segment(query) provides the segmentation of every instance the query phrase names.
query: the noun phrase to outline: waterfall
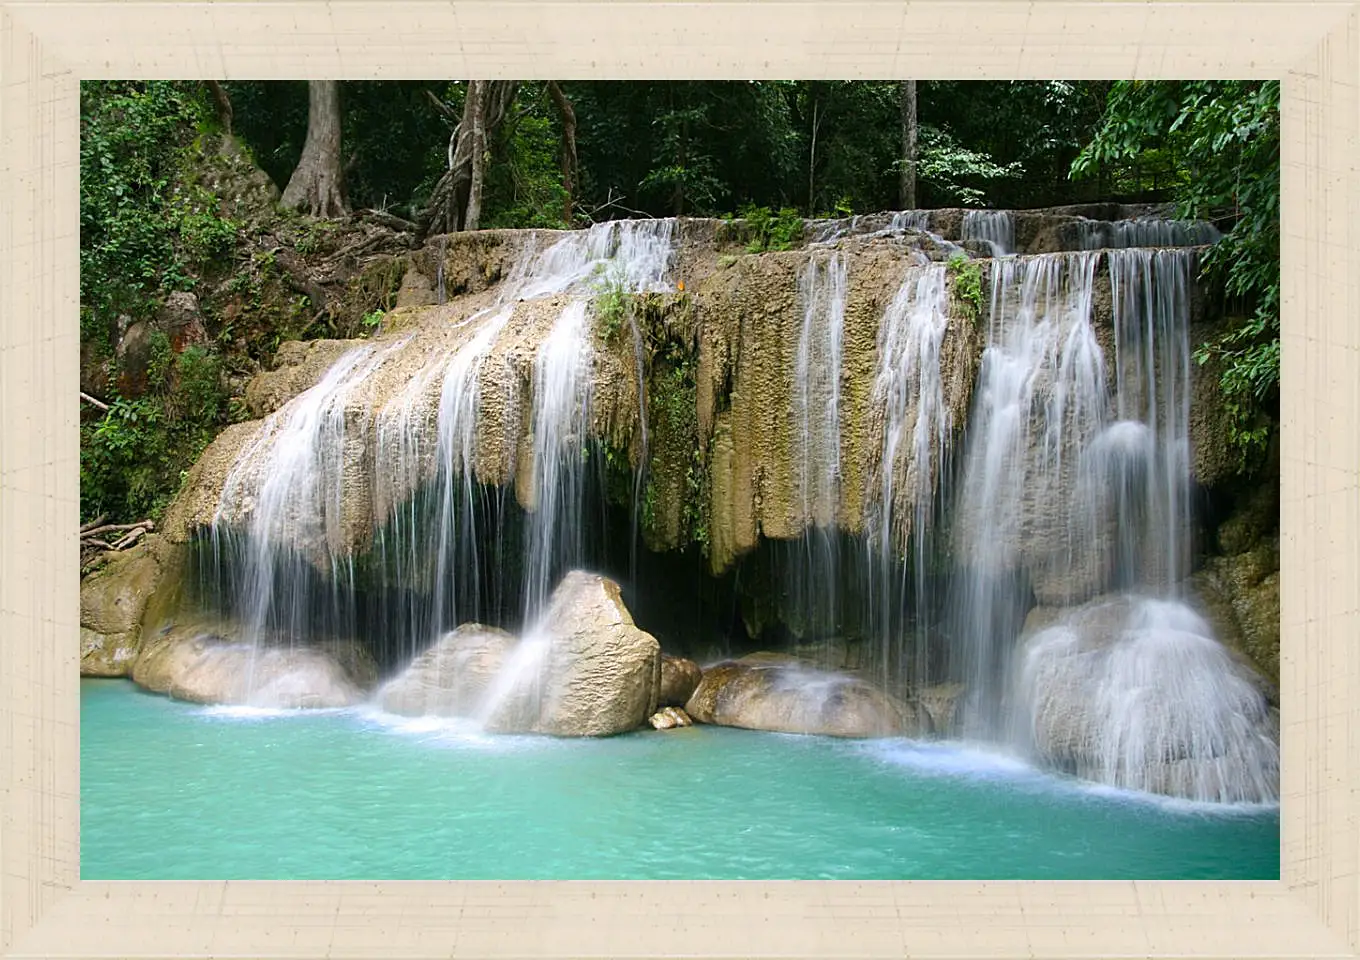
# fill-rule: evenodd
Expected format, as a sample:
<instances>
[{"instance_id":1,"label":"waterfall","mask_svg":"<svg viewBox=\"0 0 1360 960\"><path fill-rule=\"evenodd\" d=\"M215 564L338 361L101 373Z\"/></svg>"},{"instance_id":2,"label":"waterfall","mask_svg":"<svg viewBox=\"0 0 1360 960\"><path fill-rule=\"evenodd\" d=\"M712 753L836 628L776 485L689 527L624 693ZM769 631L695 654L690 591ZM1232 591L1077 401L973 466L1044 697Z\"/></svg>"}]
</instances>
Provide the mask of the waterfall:
<instances>
[{"instance_id":1,"label":"waterfall","mask_svg":"<svg viewBox=\"0 0 1360 960\"><path fill-rule=\"evenodd\" d=\"M283 642L290 646L311 633L319 615L333 624L344 617L338 609L319 609L309 583L317 577L311 564L324 560L333 582L352 580L353 566L333 553L346 508L344 468L356 442L361 443L368 423L346 424L354 396L374 370L407 342L403 339L382 348L367 344L342 354L318 383L269 416L227 474L214 518L211 541L219 579L226 579L224 592L242 630L242 639L257 649L263 641ZM252 657L246 688L248 699L255 692Z\"/></svg>"},{"instance_id":2,"label":"waterfall","mask_svg":"<svg viewBox=\"0 0 1360 960\"><path fill-rule=\"evenodd\" d=\"M530 525L525 586L526 613L542 604L545 580L563 561L551 551L575 541L567 534L579 523L581 478L576 463L583 448L590 369L587 299L603 275L630 292L664 289L672 255L674 220L609 222L561 236L541 254L532 243L517 262L493 305L464 322L479 325L469 341L428 367L425 377L442 376L437 419L437 518L433 524L413 514L409 499L391 497L396 513L390 525L394 541L408 540L407 555L434 555L433 600L414 621L417 646L444 629L478 617L477 595L488 579L499 585L499 569L485 570L478 544L504 539L499 527L492 531L476 505L483 486L477 478L476 445L483 384L491 375L507 394L506 410L513 412L516 374L500 360L493 374L484 369L498 338L513 318L516 303L568 293L571 299L535 355L532 396L533 485L526 499L536 506ZM427 389L415 381L390 408L391 419L416 446L425 421L419 413L419 399ZM402 536L402 524L430 529L436 543L416 546L421 540L414 529ZM513 477L515 449L509 446L503 472ZM397 457L396 473L410 472L400 464L408 454ZM574 512L569 519L558 516L559 508ZM517 432L516 424L506 423L507 434ZM424 604L418 591L412 602Z\"/></svg>"},{"instance_id":3,"label":"waterfall","mask_svg":"<svg viewBox=\"0 0 1360 960\"><path fill-rule=\"evenodd\" d=\"M835 522L840 471L840 413L842 345L847 276L846 260L838 252L827 259L809 259L800 276L799 295L803 310L794 375L795 415L799 426L798 469L804 516L812 519L815 526L828 527Z\"/></svg>"},{"instance_id":4,"label":"waterfall","mask_svg":"<svg viewBox=\"0 0 1360 960\"><path fill-rule=\"evenodd\" d=\"M928 231L931 224L931 216L930 211L922 210L908 210L895 212L890 220L890 229L900 231L911 230Z\"/></svg>"},{"instance_id":5,"label":"waterfall","mask_svg":"<svg viewBox=\"0 0 1360 960\"><path fill-rule=\"evenodd\" d=\"M1080 253L993 263L993 304L957 518L964 571L958 580L954 633L969 694L965 719L971 733L1012 742L1058 768L1114 786L1216 802L1267 802L1278 798L1278 725L1257 679L1235 661L1204 620L1176 595L1188 566L1190 521L1189 412L1190 371L1189 288L1196 252L1191 249L1124 249L1105 253L1112 293L1113 378L1090 320L1096 254ZM1054 610L1047 625L1031 632L1015 659L1014 643L1029 594Z\"/></svg>"},{"instance_id":6,"label":"waterfall","mask_svg":"<svg viewBox=\"0 0 1360 960\"><path fill-rule=\"evenodd\" d=\"M802 305L802 320L795 361L793 388L793 413L797 431L795 453L802 515L809 527L803 543L804 556L795 590L802 606L805 627L827 640L839 624L837 581L838 573L837 531L841 474L841 408L842 346L847 283L847 262L838 251L828 256L812 256L805 265L799 279L799 300Z\"/></svg>"},{"instance_id":7,"label":"waterfall","mask_svg":"<svg viewBox=\"0 0 1360 960\"><path fill-rule=\"evenodd\" d=\"M515 416L518 374L496 347L503 333L523 326L521 303L566 295L567 303L533 361L533 488L523 498L534 505L526 532L525 602L535 610L562 563L579 561L580 460L586 431L591 364L588 305L605 270L629 293L668 289L675 220L608 222L577 232L531 234L487 305L438 329L443 346L402 354L412 336L359 345L336 361L317 384L276 411L236 457L221 491L211 532L210 587L224 598L244 640L254 645L375 630L407 660L450 626L483 615L479 598L504 579L500 549L506 492L483 484L479 472L513 477L518 423L504 422L506 464L479 463L478 428L486 389L494 389L507 417ZM362 603L355 560L345 533L374 522L372 559L364 561L370 598ZM384 464L375 472L371 503L347 475L370 455ZM399 387L379 405L370 385L386 363L411 365L385 378Z\"/></svg>"},{"instance_id":8,"label":"waterfall","mask_svg":"<svg viewBox=\"0 0 1360 960\"><path fill-rule=\"evenodd\" d=\"M978 240L988 245L994 257L1006 256L1014 252L1014 220L1010 211L970 210L964 214L962 224L962 240Z\"/></svg>"},{"instance_id":9,"label":"waterfall","mask_svg":"<svg viewBox=\"0 0 1360 960\"><path fill-rule=\"evenodd\" d=\"M1147 247L1180 247L1213 244L1222 235L1212 224L1205 222L1192 222L1154 218L1144 218L1118 221L1078 220L1075 225L1078 246L1084 250Z\"/></svg>"},{"instance_id":10,"label":"waterfall","mask_svg":"<svg viewBox=\"0 0 1360 960\"><path fill-rule=\"evenodd\" d=\"M525 623L530 623L543 608L559 570L581 562L582 459L585 435L589 425L591 354L586 301L574 300L567 305L537 351L534 376L532 509L525 547L528 569L526 575Z\"/></svg>"},{"instance_id":11,"label":"waterfall","mask_svg":"<svg viewBox=\"0 0 1360 960\"><path fill-rule=\"evenodd\" d=\"M1019 748L1055 767L1118 786L1206 799L1270 799L1279 747L1265 695L1179 594L1191 567L1190 320L1198 243L1217 235L1208 224L1074 221L1081 251L1016 256L1015 219L1007 212L968 211L961 237L990 245L984 309L978 318L958 315L948 265L927 261L959 246L902 233L929 231L931 212L907 211L812 225L829 239L805 249L797 281L797 333L772 348L790 379L787 400L760 415L788 418L788 469L773 500L802 522L775 558L793 557L784 626L809 641L841 639L848 576L864 563L868 639L882 683L905 700L943 681L963 685L962 732ZM598 341L600 294L671 290L675 220L607 222L583 231L523 233L498 285L419 316L420 330L353 346L315 384L269 416L226 473L209 541L215 573L245 640L257 647L328 636L373 638L407 661L460 623L521 621L526 638L492 695L485 723L532 678L546 649L539 621L564 570L588 563L585 461L590 434L636 415L642 454L634 476L628 563L636 571L638 520L649 456L646 332L631 314L623 319L632 343ZM861 387L844 373L864 361L863 298L846 321L852 251L883 238L855 291L897 262L877 329L873 381ZM597 378L631 366L639 386L635 411L614 392L595 397ZM863 493L863 535L851 549L842 526ZM842 438L843 421L867 406L865 430ZM1108 279L1110 309L1097 317L1098 285ZM972 380L975 340L984 341L975 385Z\"/></svg>"},{"instance_id":12,"label":"waterfall","mask_svg":"<svg viewBox=\"0 0 1360 960\"><path fill-rule=\"evenodd\" d=\"M1082 608L1031 638L1017 673L1016 693L1023 710L1019 739L1035 753L1078 776L1121 788L1168 794L1206 803L1261 803L1279 800L1279 726L1259 688L1215 638L1207 624L1183 603L1139 596L1126 596Z\"/></svg>"},{"instance_id":13,"label":"waterfall","mask_svg":"<svg viewBox=\"0 0 1360 960\"><path fill-rule=\"evenodd\" d=\"M916 608L916 628L912 637L915 662L910 682L918 689L930 682L922 608L928 606L928 554L935 499L953 425L944 390L941 351L948 324L948 291L945 265L935 264L923 269L909 269L881 320L878 342L878 362L871 403L884 419L876 500L871 501L867 522L871 569L875 571L873 611L884 683L891 689L905 687L905 633L898 615L909 603ZM907 571L896 558L903 553L909 558L913 575L910 588L905 581Z\"/></svg>"},{"instance_id":14,"label":"waterfall","mask_svg":"<svg viewBox=\"0 0 1360 960\"><path fill-rule=\"evenodd\" d=\"M1122 502L1137 492L1137 479L1143 480L1142 530L1130 514L1121 518L1121 555L1132 563L1137 542L1162 544L1160 554L1147 553L1136 580L1172 591L1186 574L1190 520L1190 441L1189 437L1191 350L1188 329L1190 282L1197 255L1193 249L1127 249L1108 252L1116 349L1116 425L1138 423L1146 427L1146 441L1136 449L1137 476L1122 474L1120 511L1131 514L1135 505Z\"/></svg>"},{"instance_id":15,"label":"waterfall","mask_svg":"<svg viewBox=\"0 0 1360 960\"><path fill-rule=\"evenodd\" d=\"M956 554L963 568L954 579L952 673L968 687L966 719L977 732L995 736L1001 726L1000 693L1009 669L1009 643L1018 635L1028 593L1026 567L1036 560L1053 562L1058 576L1073 576L1066 568L1092 562L1086 554L1093 544L1071 534L1073 452L1093 435L1104 414L1102 354L1091 320L1096 254L1080 253L994 260L991 275L991 307L960 488L955 505Z\"/></svg>"}]
</instances>

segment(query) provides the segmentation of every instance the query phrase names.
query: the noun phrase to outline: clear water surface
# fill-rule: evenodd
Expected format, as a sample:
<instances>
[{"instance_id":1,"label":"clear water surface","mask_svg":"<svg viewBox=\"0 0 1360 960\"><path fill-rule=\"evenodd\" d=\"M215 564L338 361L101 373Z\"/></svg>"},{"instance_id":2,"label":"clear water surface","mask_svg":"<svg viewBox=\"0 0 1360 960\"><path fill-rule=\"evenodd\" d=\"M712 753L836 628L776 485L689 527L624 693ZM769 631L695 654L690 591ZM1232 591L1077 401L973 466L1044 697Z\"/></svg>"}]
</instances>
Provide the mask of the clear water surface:
<instances>
[{"instance_id":1,"label":"clear water surface","mask_svg":"<svg viewBox=\"0 0 1360 960\"><path fill-rule=\"evenodd\" d=\"M1042 774L1014 760L957 746L896 741L846 741L702 727L591 740L477 736L444 722L399 719L365 710L273 714L184 704L142 692L126 681L81 680L81 853L83 879L1279 879L1279 808L1216 808L1112 791Z\"/></svg>"}]
</instances>

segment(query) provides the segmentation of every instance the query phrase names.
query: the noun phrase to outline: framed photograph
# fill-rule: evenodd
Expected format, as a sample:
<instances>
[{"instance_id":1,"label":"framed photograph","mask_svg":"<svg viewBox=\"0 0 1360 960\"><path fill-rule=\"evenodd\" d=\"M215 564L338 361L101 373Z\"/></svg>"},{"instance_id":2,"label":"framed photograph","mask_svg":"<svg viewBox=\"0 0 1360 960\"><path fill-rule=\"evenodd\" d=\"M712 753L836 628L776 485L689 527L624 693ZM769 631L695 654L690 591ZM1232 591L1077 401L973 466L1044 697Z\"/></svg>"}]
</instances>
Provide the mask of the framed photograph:
<instances>
[{"instance_id":1,"label":"framed photograph","mask_svg":"<svg viewBox=\"0 0 1360 960\"><path fill-rule=\"evenodd\" d=\"M1353 748L1360 329L1351 316L1360 21L1347 4L1085 3L76 3L0 2L0 285L2 729L0 951L6 956L1352 956L1359 950Z\"/></svg>"}]
</instances>

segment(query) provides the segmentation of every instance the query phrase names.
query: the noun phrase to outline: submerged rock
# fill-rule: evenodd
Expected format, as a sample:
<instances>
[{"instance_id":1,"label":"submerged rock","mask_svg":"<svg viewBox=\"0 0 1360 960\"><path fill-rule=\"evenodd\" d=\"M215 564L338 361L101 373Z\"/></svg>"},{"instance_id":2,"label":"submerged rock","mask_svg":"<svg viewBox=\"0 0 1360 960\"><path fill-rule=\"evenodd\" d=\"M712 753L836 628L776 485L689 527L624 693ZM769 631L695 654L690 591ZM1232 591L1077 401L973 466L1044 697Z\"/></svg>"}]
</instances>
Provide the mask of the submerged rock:
<instances>
[{"instance_id":1,"label":"submerged rock","mask_svg":"<svg viewBox=\"0 0 1360 960\"><path fill-rule=\"evenodd\" d=\"M757 654L739 661L722 663L704 670L703 678L684 709L696 722L776 732L856 738L884 737L915 734L917 726L907 710L878 688L859 678L814 669L792 658Z\"/></svg>"},{"instance_id":2,"label":"submerged rock","mask_svg":"<svg viewBox=\"0 0 1360 960\"><path fill-rule=\"evenodd\" d=\"M661 654L661 679L658 697L658 705L662 707L682 707L689 699L701 680L702 670L694 661L665 654Z\"/></svg>"},{"instance_id":3,"label":"submerged rock","mask_svg":"<svg viewBox=\"0 0 1360 960\"><path fill-rule=\"evenodd\" d=\"M347 707L363 701L376 676L376 667L366 651L352 640L294 646L246 643L235 638L231 626L216 624L174 624L145 640L130 674L134 682L149 690L196 703L252 706L277 709Z\"/></svg>"},{"instance_id":4,"label":"submerged rock","mask_svg":"<svg viewBox=\"0 0 1360 960\"><path fill-rule=\"evenodd\" d=\"M404 671L380 689L376 698L379 708L392 713L409 716L432 715L450 717L469 717L477 715L516 641L513 635L501 629L468 622L448 633L414 659Z\"/></svg>"},{"instance_id":5,"label":"submerged rock","mask_svg":"<svg viewBox=\"0 0 1360 960\"><path fill-rule=\"evenodd\" d=\"M675 729L692 726L694 722L684 710L673 706L663 708L651 716L648 721L653 728L659 730Z\"/></svg>"},{"instance_id":6,"label":"submerged rock","mask_svg":"<svg viewBox=\"0 0 1360 960\"><path fill-rule=\"evenodd\" d=\"M1064 613L1023 641L1015 694L1025 726L1023 733L1037 757L1064 771L1113 786L1210 802L1272 802L1279 797L1279 728L1258 673L1214 639L1208 624L1184 603L1121 597L1100 599Z\"/></svg>"}]
</instances>

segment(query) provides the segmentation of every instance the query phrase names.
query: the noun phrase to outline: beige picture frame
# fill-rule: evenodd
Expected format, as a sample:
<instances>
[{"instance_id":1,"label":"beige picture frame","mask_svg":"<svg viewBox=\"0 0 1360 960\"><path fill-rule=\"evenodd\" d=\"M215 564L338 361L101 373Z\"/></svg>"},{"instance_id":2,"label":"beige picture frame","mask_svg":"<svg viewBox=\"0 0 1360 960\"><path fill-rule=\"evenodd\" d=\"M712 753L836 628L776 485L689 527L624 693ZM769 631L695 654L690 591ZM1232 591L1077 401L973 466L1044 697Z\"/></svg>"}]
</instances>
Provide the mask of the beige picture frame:
<instances>
[{"instance_id":1,"label":"beige picture frame","mask_svg":"<svg viewBox=\"0 0 1360 960\"><path fill-rule=\"evenodd\" d=\"M1326 2L1025 2L665 0L372 0L169 2L102 0L0 0L0 953L9 957L986 957L1344 957L1360 951L1360 310L1360 6ZM739 78L1281 78L1283 139L1282 858L1280 882L941 883L921 882L435 882L83 882L79 881L78 524L78 91L81 78Z\"/></svg>"}]
</instances>

